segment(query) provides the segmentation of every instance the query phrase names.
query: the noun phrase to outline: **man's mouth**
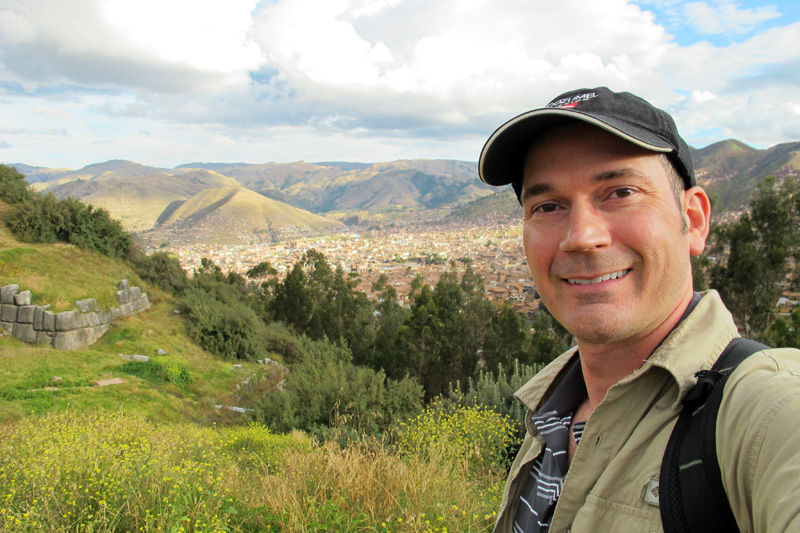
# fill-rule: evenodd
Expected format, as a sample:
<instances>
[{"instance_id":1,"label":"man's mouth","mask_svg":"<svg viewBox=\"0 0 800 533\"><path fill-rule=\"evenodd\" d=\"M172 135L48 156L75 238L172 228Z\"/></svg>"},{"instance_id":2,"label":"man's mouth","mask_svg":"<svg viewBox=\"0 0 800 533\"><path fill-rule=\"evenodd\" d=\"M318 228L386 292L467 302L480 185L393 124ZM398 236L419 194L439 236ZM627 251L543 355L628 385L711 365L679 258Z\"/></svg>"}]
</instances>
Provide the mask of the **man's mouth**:
<instances>
[{"instance_id":1,"label":"man's mouth","mask_svg":"<svg viewBox=\"0 0 800 533\"><path fill-rule=\"evenodd\" d=\"M605 281L619 279L625 276L632 269L623 270L604 275L593 279L589 279L567 278L566 281L571 284L581 285L596 284L601 283Z\"/></svg>"}]
</instances>

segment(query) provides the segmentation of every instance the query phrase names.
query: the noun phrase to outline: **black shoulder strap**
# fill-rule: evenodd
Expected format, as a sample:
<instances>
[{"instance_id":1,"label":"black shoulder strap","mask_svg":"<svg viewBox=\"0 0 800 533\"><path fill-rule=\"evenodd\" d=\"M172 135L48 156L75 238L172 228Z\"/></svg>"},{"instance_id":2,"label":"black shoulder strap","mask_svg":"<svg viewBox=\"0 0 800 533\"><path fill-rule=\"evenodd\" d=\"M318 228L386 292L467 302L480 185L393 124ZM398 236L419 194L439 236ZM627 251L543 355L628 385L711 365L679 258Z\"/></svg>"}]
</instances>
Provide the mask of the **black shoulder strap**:
<instances>
[{"instance_id":1,"label":"black shoulder strap","mask_svg":"<svg viewBox=\"0 0 800 533\"><path fill-rule=\"evenodd\" d=\"M661 466L659 495L662 523L665 533L687 532L720 533L737 532L738 528L723 487L716 451L716 420L726 381L734 369L751 354L769 348L762 344L748 339L734 338L727 346L711 369L697 372L698 382L687 394L683 401L684 407L669 440Z\"/></svg>"}]
</instances>

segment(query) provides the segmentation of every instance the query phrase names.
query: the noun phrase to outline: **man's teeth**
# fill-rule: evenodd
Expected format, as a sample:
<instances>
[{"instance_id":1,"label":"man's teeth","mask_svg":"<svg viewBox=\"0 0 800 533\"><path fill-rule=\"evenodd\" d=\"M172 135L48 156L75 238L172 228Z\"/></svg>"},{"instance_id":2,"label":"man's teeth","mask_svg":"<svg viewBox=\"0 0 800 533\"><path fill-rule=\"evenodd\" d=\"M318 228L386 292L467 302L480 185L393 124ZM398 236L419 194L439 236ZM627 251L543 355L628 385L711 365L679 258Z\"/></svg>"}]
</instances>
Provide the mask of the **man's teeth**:
<instances>
[{"instance_id":1,"label":"man's teeth","mask_svg":"<svg viewBox=\"0 0 800 533\"><path fill-rule=\"evenodd\" d=\"M568 282L572 284L581 284L579 285L595 284L599 283L613 279L618 279L622 277L629 271L627 269L612 273L593 279L567 279Z\"/></svg>"}]
</instances>

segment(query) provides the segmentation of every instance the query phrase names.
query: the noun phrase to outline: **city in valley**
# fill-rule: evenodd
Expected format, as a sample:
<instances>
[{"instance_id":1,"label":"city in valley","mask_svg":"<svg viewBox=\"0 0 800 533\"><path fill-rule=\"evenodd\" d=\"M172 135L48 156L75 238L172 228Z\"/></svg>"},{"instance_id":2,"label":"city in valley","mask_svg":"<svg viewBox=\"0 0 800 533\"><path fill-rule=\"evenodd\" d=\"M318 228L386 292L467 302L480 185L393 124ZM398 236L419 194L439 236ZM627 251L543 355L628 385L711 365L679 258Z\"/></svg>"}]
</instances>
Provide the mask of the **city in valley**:
<instances>
[{"instance_id":1,"label":"city in valley","mask_svg":"<svg viewBox=\"0 0 800 533\"><path fill-rule=\"evenodd\" d=\"M282 280L302 255L312 249L322 253L333 268L340 266L346 274L358 280L357 288L372 297L372 285L383 274L397 291L401 303L406 306L413 279L419 274L427 285L435 286L442 272L455 268L462 273L468 263L474 272L483 277L487 296L499 304L507 302L519 312L531 315L539 303L534 298L534 285L523 253L520 220L513 217L480 217L480 220L468 220L439 225L435 221L422 224L394 224L390 227L376 228L267 244L236 245L204 244L171 244L169 251L176 254L185 270L190 273L201 267L201 258L207 258L226 272L231 271L242 275L261 262L267 262L278 271L278 278Z\"/></svg>"}]
</instances>

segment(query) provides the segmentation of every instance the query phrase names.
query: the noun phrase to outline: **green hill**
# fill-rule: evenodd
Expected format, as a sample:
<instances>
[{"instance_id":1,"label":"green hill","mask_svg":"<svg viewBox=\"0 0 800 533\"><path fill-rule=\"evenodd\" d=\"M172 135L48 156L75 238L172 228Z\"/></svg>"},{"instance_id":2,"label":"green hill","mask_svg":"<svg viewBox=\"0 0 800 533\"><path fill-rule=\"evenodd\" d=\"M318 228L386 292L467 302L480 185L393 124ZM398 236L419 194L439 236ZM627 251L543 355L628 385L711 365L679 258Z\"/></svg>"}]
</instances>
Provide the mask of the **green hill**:
<instances>
[{"instance_id":1,"label":"green hill","mask_svg":"<svg viewBox=\"0 0 800 533\"><path fill-rule=\"evenodd\" d=\"M232 394L237 385L259 370L260 365L241 361L242 368L233 368L231 363L215 357L196 346L189 338L181 316L174 314L175 302L166 294L138 279L128 264L63 244L21 244L8 231L4 223L10 208L0 201L0 285L19 284L22 290L31 290L36 305L52 304L51 311L72 310L74 301L89 297L96 298L102 309L116 304L115 293L120 279L127 279L147 293L153 305L150 311L135 316L114 321L110 330L95 344L77 351L66 351L24 343L9 335L0 336L0 423L16 420L29 415L61 412L118 411L143 415L152 420L183 420L207 423L241 416L231 411L215 409L215 405L235 405ZM186 368L192 383L173 383L158 376L158 365ZM121 358L119 354L152 356L152 364L134 363ZM100 387L93 385L100 379L119 377L125 382L118 385ZM167 356L155 357L159 347L167 352Z\"/></svg>"}]
</instances>

